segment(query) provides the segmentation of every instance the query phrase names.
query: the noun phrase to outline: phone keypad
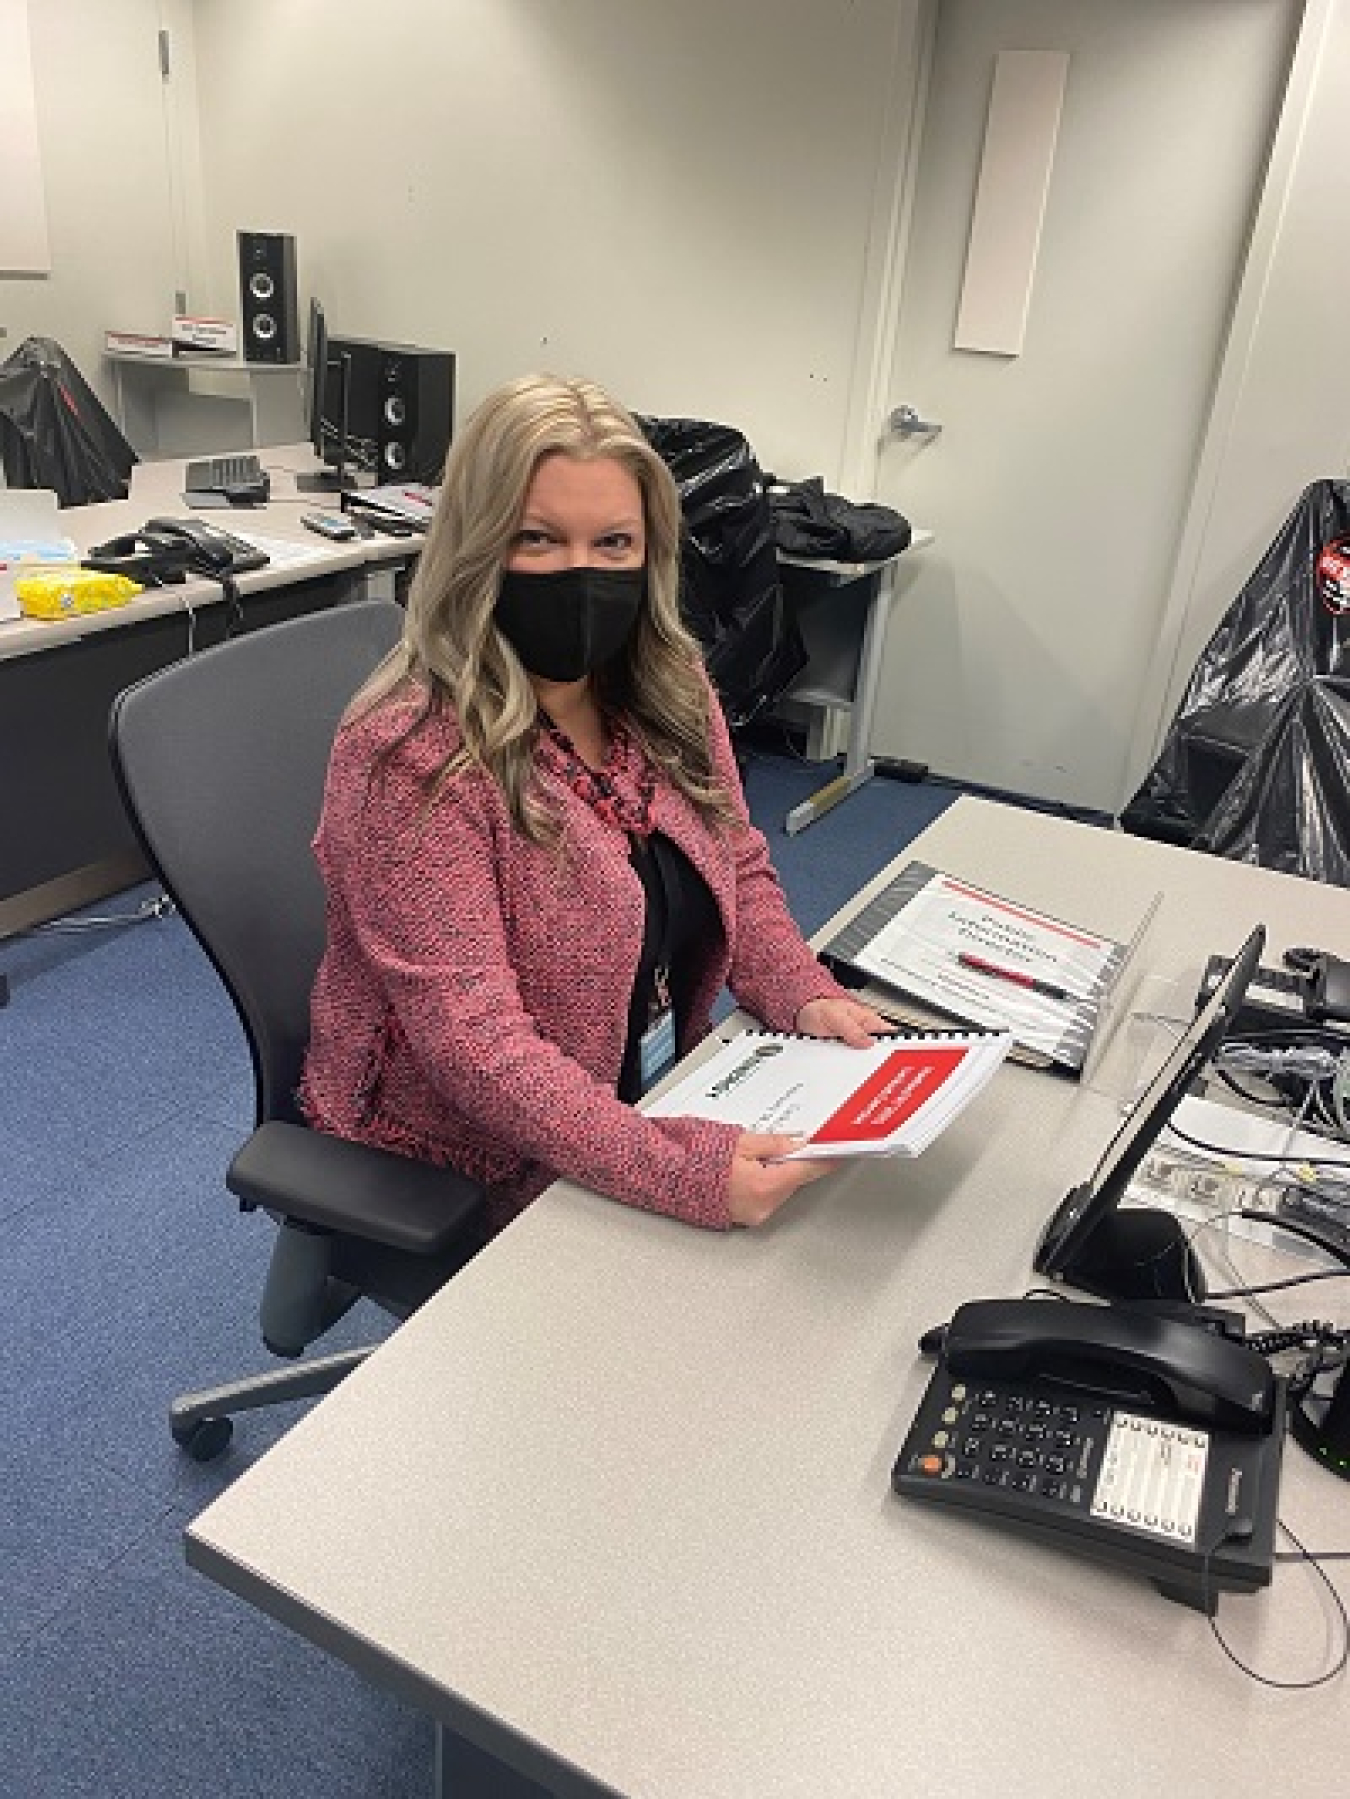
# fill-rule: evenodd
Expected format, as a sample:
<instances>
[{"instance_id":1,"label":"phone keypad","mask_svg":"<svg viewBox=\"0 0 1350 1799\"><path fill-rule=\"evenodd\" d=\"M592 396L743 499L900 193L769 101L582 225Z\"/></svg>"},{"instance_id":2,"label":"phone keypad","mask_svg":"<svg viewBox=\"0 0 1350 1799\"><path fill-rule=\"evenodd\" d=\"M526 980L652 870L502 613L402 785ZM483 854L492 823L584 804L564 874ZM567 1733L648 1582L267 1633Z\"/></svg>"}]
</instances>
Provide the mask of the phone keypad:
<instances>
[{"instance_id":1,"label":"phone keypad","mask_svg":"<svg viewBox=\"0 0 1350 1799\"><path fill-rule=\"evenodd\" d=\"M1185 1547L1195 1544L1207 1467L1209 1438L1205 1431L1087 1397L1062 1395L1016 1382L958 1378L941 1368L936 1371L894 1468L893 1485L901 1492L1015 1513L1027 1519L1069 1514Z\"/></svg>"},{"instance_id":2,"label":"phone keypad","mask_svg":"<svg viewBox=\"0 0 1350 1799\"><path fill-rule=\"evenodd\" d=\"M1046 1500L1088 1511L1112 1410L1104 1404L1054 1398L1012 1384L948 1379L932 1427L925 1422L930 1407L925 1405L897 1466L928 1482L948 1480Z\"/></svg>"}]
</instances>

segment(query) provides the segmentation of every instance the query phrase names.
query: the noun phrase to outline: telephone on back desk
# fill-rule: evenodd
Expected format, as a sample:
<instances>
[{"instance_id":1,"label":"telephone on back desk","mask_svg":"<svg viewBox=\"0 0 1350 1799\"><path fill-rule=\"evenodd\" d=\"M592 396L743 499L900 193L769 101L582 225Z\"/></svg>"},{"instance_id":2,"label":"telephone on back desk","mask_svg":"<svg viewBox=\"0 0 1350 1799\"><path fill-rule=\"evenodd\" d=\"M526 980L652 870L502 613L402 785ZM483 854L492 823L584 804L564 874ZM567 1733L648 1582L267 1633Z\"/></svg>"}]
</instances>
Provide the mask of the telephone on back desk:
<instances>
[{"instance_id":1,"label":"telephone on back desk","mask_svg":"<svg viewBox=\"0 0 1350 1799\"><path fill-rule=\"evenodd\" d=\"M221 579L266 566L271 558L252 543L197 520L151 519L137 531L123 535L92 548L82 560L84 567L121 574L145 584L179 583L190 573Z\"/></svg>"},{"instance_id":2,"label":"telephone on back desk","mask_svg":"<svg viewBox=\"0 0 1350 1799\"><path fill-rule=\"evenodd\" d=\"M140 534L148 540L187 545L187 566L194 572L214 576L231 575L266 566L270 560L267 554L246 540L196 519L157 518L148 521Z\"/></svg>"},{"instance_id":3,"label":"telephone on back desk","mask_svg":"<svg viewBox=\"0 0 1350 1799\"><path fill-rule=\"evenodd\" d=\"M892 1485L903 1496L949 1506L1150 1578L1164 1595L1212 1614L1221 1590L1252 1592L1270 1582L1285 1415L1285 1388L1263 1357L1236 1338L1242 1324L1232 1315L1196 1308L1197 1321L1144 1305L1103 1306L1044 1300L984 1300L960 1306L949 1324L925 1335L920 1348L940 1359L893 1470Z\"/></svg>"}]
</instances>

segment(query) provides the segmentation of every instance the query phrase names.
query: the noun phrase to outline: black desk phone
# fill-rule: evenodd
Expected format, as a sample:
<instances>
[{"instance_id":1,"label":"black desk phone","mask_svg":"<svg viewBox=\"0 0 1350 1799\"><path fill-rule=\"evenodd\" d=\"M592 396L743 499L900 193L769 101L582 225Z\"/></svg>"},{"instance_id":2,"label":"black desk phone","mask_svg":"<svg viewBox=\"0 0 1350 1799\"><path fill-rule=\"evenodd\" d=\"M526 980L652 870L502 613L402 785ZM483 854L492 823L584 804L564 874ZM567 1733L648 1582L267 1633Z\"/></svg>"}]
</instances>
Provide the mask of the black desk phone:
<instances>
[{"instance_id":1,"label":"black desk phone","mask_svg":"<svg viewBox=\"0 0 1350 1799\"><path fill-rule=\"evenodd\" d=\"M1234 1315L1197 1311L1201 1324L1143 1305L1104 1306L1047 1300L983 1300L960 1306L949 1324L925 1335L920 1348L940 1359L892 1472L896 1493L968 1512L1151 1579L1165 1596L1213 1614L1221 1590L1249 1592L1268 1585L1272 1574L1277 1495L1284 1436L1285 1390L1264 1359L1229 1332L1242 1329Z\"/></svg>"},{"instance_id":2,"label":"black desk phone","mask_svg":"<svg viewBox=\"0 0 1350 1799\"><path fill-rule=\"evenodd\" d=\"M250 542L198 520L159 518L150 520L137 531L113 539L92 549L82 560L86 567L122 574L144 583L181 582L187 572L220 579L266 566L271 558Z\"/></svg>"},{"instance_id":3,"label":"black desk phone","mask_svg":"<svg viewBox=\"0 0 1350 1799\"><path fill-rule=\"evenodd\" d=\"M210 576L232 575L266 566L270 559L267 554L248 541L197 519L156 518L148 521L139 535L153 544L156 540L169 545L186 544L189 570Z\"/></svg>"}]
</instances>

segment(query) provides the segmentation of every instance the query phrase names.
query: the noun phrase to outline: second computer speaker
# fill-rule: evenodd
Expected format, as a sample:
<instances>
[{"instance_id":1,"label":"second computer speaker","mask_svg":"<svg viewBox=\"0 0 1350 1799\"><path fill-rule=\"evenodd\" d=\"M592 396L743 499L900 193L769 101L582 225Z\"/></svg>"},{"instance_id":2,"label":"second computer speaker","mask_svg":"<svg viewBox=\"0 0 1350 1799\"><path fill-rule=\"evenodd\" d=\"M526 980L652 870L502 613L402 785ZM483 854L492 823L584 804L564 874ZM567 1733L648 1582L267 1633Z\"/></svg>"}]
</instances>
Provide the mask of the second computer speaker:
<instances>
[{"instance_id":1,"label":"second computer speaker","mask_svg":"<svg viewBox=\"0 0 1350 1799\"><path fill-rule=\"evenodd\" d=\"M384 484L402 479L438 484L452 434L455 385L455 356L449 352L369 339L330 337L327 346L330 385L339 369L347 385L348 453L353 466ZM325 415L337 416L338 407L326 404Z\"/></svg>"},{"instance_id":2,"label":"second computer speaker","mask_svg":"<svg viewBox=\"0 0 1350 1799\"><path fill-rule=\"evenodd\" d=\"M301 360L295 238L288 234L239 230L237 235L241 305L241 341L245 361L288 363Z\"/></svg>"},{"instance_id":3,"label":"second computer speaker","mask_svg":"<svg viewBox=\"0 0 1350 1799\"><path fill-rule=\"evenodd\" d=\"M379 480L388 481L403 477L432 484L439 483L452 432L455 360L451 353L393 344L379 346L379 413L376 434L376 457Z\"/></svg>"}]
</instances>

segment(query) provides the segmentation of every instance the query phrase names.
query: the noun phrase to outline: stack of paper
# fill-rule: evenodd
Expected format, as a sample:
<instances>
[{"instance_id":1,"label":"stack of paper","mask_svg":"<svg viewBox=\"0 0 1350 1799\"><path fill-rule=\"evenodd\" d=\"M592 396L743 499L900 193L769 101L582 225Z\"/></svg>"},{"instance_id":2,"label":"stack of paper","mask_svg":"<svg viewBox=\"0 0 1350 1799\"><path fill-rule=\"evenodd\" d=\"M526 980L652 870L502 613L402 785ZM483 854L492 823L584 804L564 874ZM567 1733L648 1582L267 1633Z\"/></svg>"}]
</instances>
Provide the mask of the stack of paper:
<instances>
[{"instance_id":1,"label":"stack of paper","mask_svg":"<svg viewBox=\"0 0 1350 1799\"><path fill-rule=\"evenodd\" d=\"M1007 1033L925 1033L879 1038L866 1050L834 1041L748 1029L646 1108L656 1116L692 1115L739 1126L746 1131L800 1135L807 1140L788 1158L840 1158L862 1155L915 1156L925 1149L980 1092L1006 1057L1014 1039Z\"/></svg>"},{"instance_id":2,"label":"stack of paper","mask_svg":"<svg viewBox=\"0 0 1350 1799\"><path fill-rule=\"evenodd\" d=\"M344 505L383 513L424 530L429 524L438 494L438 489L422 483L408 481L355 490L344 497Z\"/></svg>"}]
</instances>

